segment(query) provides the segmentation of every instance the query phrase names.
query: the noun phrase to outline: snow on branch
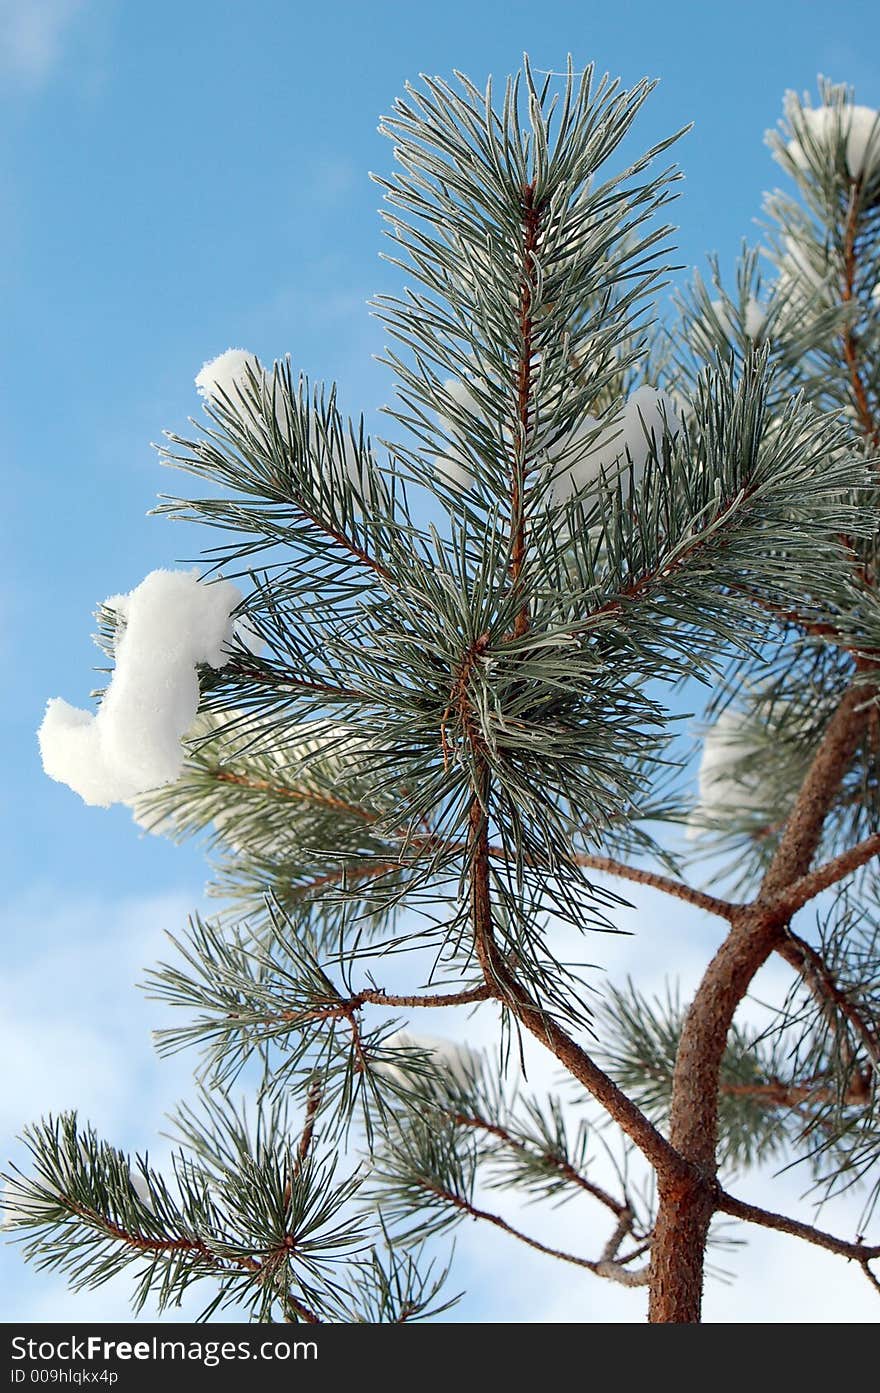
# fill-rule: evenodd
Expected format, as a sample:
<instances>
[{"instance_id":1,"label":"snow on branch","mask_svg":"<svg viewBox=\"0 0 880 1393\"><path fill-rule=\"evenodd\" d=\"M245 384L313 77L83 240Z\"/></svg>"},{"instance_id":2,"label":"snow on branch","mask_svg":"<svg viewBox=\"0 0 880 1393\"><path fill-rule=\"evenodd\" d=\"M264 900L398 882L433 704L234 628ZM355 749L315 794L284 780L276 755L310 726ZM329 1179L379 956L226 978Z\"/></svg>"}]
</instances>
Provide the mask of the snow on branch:
<instances>
[{"instance_id":1,"label":"snow on branch","mask_svg":"<svg viewBox=\"0 0 880 1393\"><path fill-rule=\"evenodd\" d=\"M228 580L203 585L197 571L155 570L127 595L110 597L104 604L122 620L115 644L115 671L97 714L74 707L61 698L50 699L38 735L44 770L52 779L66 784L88 804L107 807L177 780L185 762L182 741L196 717L200 696L197 666L204 663L218 669L228 661L236 626L230 616L243 599L240 590Z\"/></svg>"}]
</instances>

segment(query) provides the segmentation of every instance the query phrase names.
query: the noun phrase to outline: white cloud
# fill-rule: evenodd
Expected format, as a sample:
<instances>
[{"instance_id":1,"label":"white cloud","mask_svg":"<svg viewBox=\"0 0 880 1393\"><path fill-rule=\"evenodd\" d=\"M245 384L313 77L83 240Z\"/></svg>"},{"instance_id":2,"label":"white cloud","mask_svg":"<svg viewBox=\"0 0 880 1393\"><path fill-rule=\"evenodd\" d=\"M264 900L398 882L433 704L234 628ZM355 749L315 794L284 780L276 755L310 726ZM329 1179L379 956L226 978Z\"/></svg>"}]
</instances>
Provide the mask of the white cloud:
<instances>
[{"instance_id":1,"label":"white cloud","mask_svg":"<svg viewBox=\"0 0 880 1393\"><path fill-rule=\"evenodd\" d=\"M85 8L86 0L0 0L0 69L29 87L38 87L46 81L61 57L63 46L73 22Z\"/></svg>"},{"instance_id":2,"label":"white cloud","mask_svg":"<svg viewBox=\"0 0 880 1393\"><path fill-rule=\"evenodd\" d=\"M4 969L0 986L0 1058L4 1063L0 1108L0 1162L16 1161L27 1169L26 1152L14 1141L24 1125L50 1112L75 1109L109 1141L133 1152L147 1150L160 1169L169 1145L160 1136L166 1113L190 1087L192 1058L159 1061L152 1046L151 1029L157 1022L157 1004L146 1001L135 985L145 969L166 954L165 930L180 931L197 898L190 892L160 894L114 901L97 897L70 901L63 891L33 890L5 907L2 922ZM130 1283L124 1280L91 1294L71 1294L64 1280L27 1268L13 1243L0 1243L0 1304L5 1318L26 1321L130 1318ZM198 1312L197 1297L185 1307L191 1316Z\"/></svg>"}]
</instances>

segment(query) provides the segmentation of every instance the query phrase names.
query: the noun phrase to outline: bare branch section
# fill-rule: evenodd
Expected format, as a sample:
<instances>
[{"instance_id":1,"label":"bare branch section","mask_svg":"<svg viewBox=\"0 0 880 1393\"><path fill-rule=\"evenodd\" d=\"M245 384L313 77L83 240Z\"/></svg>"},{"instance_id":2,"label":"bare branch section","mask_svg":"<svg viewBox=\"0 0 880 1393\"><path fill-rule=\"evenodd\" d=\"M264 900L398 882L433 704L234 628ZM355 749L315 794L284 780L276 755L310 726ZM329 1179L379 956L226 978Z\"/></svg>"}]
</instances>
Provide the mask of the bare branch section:
<instances>
[{"instance_id":1,"label":"bare branch section","mask_svg":"<svg viewBox=\"0 0 880 1393\"><path fill-rule=\"evenodd\" d=\"M880 1257L880 1246L867 1246L859 1241L851 1242L799 1221L752 1205L720 1190L718 1197L717 1206L720 1211L753 1224L788 1234L847 1258L863 1264Z\"/></svg>"},{"instance_id":2,"label":"bare branch section","mask_svg":"<svg viewBox=\"0 0 880 1393\"><path fill-rule=\"evenodd\" d=\"M772 904L796 882L807 874L818 845L826 817L867 722L871 695L863 685L853 684L844 694L836 711L830 721L796 800L773 860L765 876L756 903L765 906Z\"/></svg>"},{"instance_id":3,"label":"bare branch section","mask_svg":"<svg viewBox=\"0 0 880 1393\"><path fill-rule=\"evenodd\" d=\"M640 868L634 867L605 856L586 854L579 854L574 859L578 865L656 889L716 916L732 921L742 906L699 890L673 878Z\"/></svg>"},{"instance_id":4,"label":"bare branch section","mask_svg":"<svg viewBox=\"0 0 880 1393\"><path fill-rule=\"evenodd\" d=\"M486 1222L542 1254L589 1271L595 1275L629 1286L646 1285L648 1278L648 1268L633 1272L605 1255L600 1260L590 1260L547 1245L511 1225L501 1216L477 1207L462 1196L441 1187L431 1186L431 1192L455 1208L475 1219Z\"/></svg>"},{"instance_id":5,"label":"bare branch section","mask_svg":"<svg viewBox=\"0 0 880 1393\"><path fill-rule=\"evenodd\" d=\"M479 985L458 993L436 994L393 995L377 989L370 989L359 992L347 1000L345 1004L346 1008L354 1010L365 1004L370 1004L395 1008L420 1008L453 1007L477 1004L491 998L491 992L486 985Z\"/></svg>"},{"instance_id":6,"label":"bare branch section","mask_svg":"<svg viewBox=\"0 0 880 1393\"><path fill-rule=\"evenodd\" d=\"M825 890L845 878L880 854L880 834L874 834L813 871L802 876L787 888L779 893L774 902L774 907L787 918Z\"/></svg>"},{"instance_id":7,"label":"bare branch section","mask_svg":"<svg viewBox=\"0 0 880 1393\"><path fill-rule=\"evenodd\" d=\"M806 875L820 839L825 819L867 721L865 687L854 684L846 691L830 721L801 788L772 861L753 904L742 909L706 971L686 1016L677 1051L670 1111L669 1143L698 1171L703 1183L672 1186L661 1170L658 1174L660 1200L652 1258L651 1321L657 1323L694 1323L700 1320L705 1244L715 1202L705 1183L715 1179L720 1069L733 1017L757 971L785 937L787 921L775 903L791 884Z\"/></svg>"},{"instance_id":8,"label":"bare branch section","mask_svg":"<svg viewBox=\"0 0 880 1393\"><path fill-rule=\"evenodd\" d=\"M865 1050L876 1069L880 1070L880 1036L875 1023L866 1020L840 985L819 952L803 939L790 930L777 950L803 977L806 983L832 1020L839 1014L845 1019Z\"/></svg>"},{"instance_id":9,"label":"bare branch section","mask_svg":"<svg viewBox=\"0 0 880 1393\"><path fill-rule=\"evenodd\" d=\"M304 1122L297 1150L297 1160L300 1170L308 1157L312 1144L317 1116L321 1103L323 1090L320 1078L316 1074L311 1083L307 1093Z\"/></svg>"}]
</instances>

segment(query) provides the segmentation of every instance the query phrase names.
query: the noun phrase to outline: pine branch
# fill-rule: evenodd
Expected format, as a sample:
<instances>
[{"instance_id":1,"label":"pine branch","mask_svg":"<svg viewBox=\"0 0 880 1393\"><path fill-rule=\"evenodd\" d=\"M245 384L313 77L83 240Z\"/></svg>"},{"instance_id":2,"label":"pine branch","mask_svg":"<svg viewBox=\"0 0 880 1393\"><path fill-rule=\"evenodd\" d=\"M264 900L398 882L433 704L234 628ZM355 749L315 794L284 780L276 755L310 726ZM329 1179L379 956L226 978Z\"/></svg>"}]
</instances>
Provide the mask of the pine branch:
<instances>
[{"instance_id":1,"label":"pine branch","mask_svg":"<svg viewBox=\"0 0 880 1393\"><path fill-rule=\"evenodd\" d=\"M550 1015L531 999L499 952L494 936L489 871L490 856L486 804L490 785L487 771L483 765L479 787L474 792L470 805L468 849L471 921L476 955L491 993L509 1009L525 1028L547 1047L566 1068L604 1107L652 1164L665 1174L691 1176L691 1168L641 1112Z\"/></svg>"},{"instance_id":2,"label":"pine branch","mask_svg":"<svg viewBox=\"0 0 880 1393\"><path fill-rule=\"evenodd\" d=\"M443 1202L474 1219L486 1222L542 1254L587 1270L595 1274L628 1286L645 1285L648 1279L646 1270L642 1272L631 1272L616 1262L606 1257L596 1260L586 1259L549 1246L509 1224L503 1217L477 1207L470 1201L458 1194L440 1187L432 1187L433 1194Z\"/></svg>"},{"instance_id":3,"label":"pine branch","mask_svg":"<svg viewBox=\"0 0 880 1393\"><path fill-rule=\"evenodd\" d=\"M525 451L530 432L532 412L533 308L539 232L542 208L535 203L535 180L523 187L523 234L519 321L520 347L517 388L518 437L514 443L514 457L511 484L511 586L519 594L526 549L525 526L525 493L526 478ZM524 599L515 619L513 634L515 638L523 637L529 629L529 602Z\"/></svg>"},{"instance_id":4,"label":"pine branch","mask_svg":"<svg viewBox=\"0 0 880 1393\"><path fill-rule=\"evenodd\" d=\"M804 875L778 894L773 902L774 910L788 919L798 910L826 889L835 884L866 864L880 853L880 834L874 834L815 870Z\"/></svg>"},{"instance_id":5,"label":"pine branch","mask_svg":"<svg viewBox=\"0 0 880 1393\"><path fill-rule=\"evenodd\" d=\"M826 1232L799 1221L758 1207L738 1199L720 1189L717 1199L717 1207L722 1212L756 1225L792 1235L827 1250L858 1262L863 1266L872 1260L880 1257L880 1246L866 1246L861 1241L851 1242L840 1239Z\"/></svg>"},{"instance_id":6,"label":"pine branch","mask_svg":"<svg viewBox=\"0 0 880 1393\"><path fill-rule=\"evenodd\" d=\"M654 888L716 916L732 921L741 907L737 904L706 893L675 879L637 867L633 867L604 856L588 854L577 854L573 858L576 864L585 868L598 870L617 877Z\"/></svg>"},{"instance_id":7,"label":"pine branch","mask_svg":"<svg viewBox=\"0 0 880 1393\"><path fill-rule=\"evenodd\" d=\"M273 797L296 802L311 802L360 818L369 823L377 822L382 814L351 804L326 792L304 789L286 787L266 780L253 778L233 770L225 769L221 766L215 766L210 769L210 777L220 783L226 783L258 792L269 793Z\"/></svg>"},{"instance_id":8,"label":"pine branch","mask_svg":"<svg viewBox=\"0 0 880 1393\"><path fill-rule=\"evenodd\" d=\"M211 1250L205 1242L196 1237L154 1238L131 1232L97 1212L59 1195L58 1202L79 1218L136 1253L173 1257L178 1254L191 1256L195 1263L214 1272L225 1274L238 1268L252 1275L258 1284L274 1286L273 1278L276 1265L270 1252L262 1263L249 1256L221 1256ZM283 1309L293 1312L305 1322L314 1324L321 1323L320 1318L289 1291L276 1294ZM276 1259L287 1260L287 1249L274 1255Z\"/></svg>"},{"instance_id":9,"label":"pine branch","mask_svg":"<svg viewBox=\"0 0 880 1393\"><path fill-rule=\"evenodd\" d=\"M849 371L853 397L862 429L869 446L880 446L880 427L874 418L862 378L859 362L859 354L851 323L848 323L843 334L843 348L845 360ZM843 250L844 280L842 299L844 305L849 306L853 303L856 274L856 243L859 227L861 180L854 180L851 187Z\"/></svg>"},{"instance_id":10,"label":"pine branch","mask_svg":"<svg viewBox=\"0 0 880 1393\"><path fill-rule=\"evenodd\" d=\"M609 1193L580 1173L566 1158L547 1151L541 1151L536 1154L541 1162L556 1170L564 1180L586 1192L619 1217L632 1216L628 1204L615 1200ZM504 1127L479 1116L458 1112L449 1114L455 1126L467 1127L495 1137L516 1152L534 1157L536 1152Z\"/></svg>"},{"instance_id":11,"label":"pine branch","mask_svg":"<svg viewBox=\"0 0 880 1393\"><path fill-rule=\"evenodd\" d=\"M808 987L818 999L823 1011L830 1012L833 1025L838 1014L845 1019L865 1050L875 1070L880 1074L880 1035L875 1024L865 1020L861 1012L842 988L819 952L789 928L784 939L776 950L800 973Z\"/></svg>"}]
</instances>

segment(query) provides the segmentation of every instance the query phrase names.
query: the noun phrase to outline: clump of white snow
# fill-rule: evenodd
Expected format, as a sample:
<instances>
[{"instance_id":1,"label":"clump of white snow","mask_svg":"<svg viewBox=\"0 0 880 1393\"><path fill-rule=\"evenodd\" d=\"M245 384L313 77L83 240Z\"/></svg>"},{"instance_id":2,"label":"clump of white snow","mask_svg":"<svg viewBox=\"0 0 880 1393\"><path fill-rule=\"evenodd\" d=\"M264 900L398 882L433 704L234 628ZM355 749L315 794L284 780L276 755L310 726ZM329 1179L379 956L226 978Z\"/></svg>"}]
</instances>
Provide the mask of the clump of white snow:
<instances>
[{"instance_id":1,"label":"clump of white snow","mask_svg":"<svg viewBox=\"0 0 880 1393\"><path fill-rule=\"evenodd\" d=\"M258 357L252 352L239 348L231 348L205 363L195 379L195 384L206 405L232 406L236 408L250 407L247 395L254 383L257 389L262 389L268 402L275 400L275 421L282 438L290 446L293 440L293 431L286 404L285 394L274 387L273 372L263 367ZM345 428L340 432L341 456L339 464L352 483L357 486L363 483L359 467L358 451L349 431ZM317 451L319 438L316 413L310 408L309 415L310 435ZM336 449L337 442L331 439L330 452Z\"/></svg>"},{"instance_id":2,"label":"clump of white snow","mask_svg":"<svg viewBox=\"0 0 880 1393\"><path fill-rule=\"evenodd\" d=\"M387 1038L384 1045L393 1049L420 1051L429 1055L431 1064L443 1075L447 1076L452 1086L465 1091L470 1088L479 1069L480 1056L468 1046L450 1040L428 1035L417 1035L401 1029ZM404 1062L400 1064L384 1063L378 1069L401 1085L410 1087L422 1081L422 1076Z\"/></svg>"},{"instance_id":3,"label":"clump of white snow","mask_svg":"<svg viewBox=\"0 0 880 1393\"><path fill-rule=\"evenodd\" d=\"M577 490L599 483L603 474L610 477L631 462L634 482L638 488L653 450L659 452L666 435L674 436L680 428L681 420L677 405L670 395L644 384L631 394L621 411L603 428L595 417L586 416L577 429L567 440L557 443L548 453L548 467L553 473L551 489L554 499L561 504Z\"/></svg>"},{"instance_id":4,"label":"clump of white snow","mask_svg":"<svg viewBox=\"0 0 880 1393\"><path fill-rule=\"evenodd\" d=\"M746 713L730 708L723 712L705 736L699 775L700 806L712 817L736 807L752 809L760 806L760 779L757 769L748 778L738 777L735 771L738 763L758 749L758 744L747 736L749 721Z\"/></svg>"},{"instance_id":5,"label":"clump of white snow","mask_svg":"<svg viewBox=\"0 0 880 1393\"><path fill-rule=\"evenodd\" d=\"M11 1229L21 1224L34 1223L35 1208L18 1181L11 1179L5 1182L0 1190L0 1229Z\"/></svg>"},{"instance_id":6,"label":"clump of white snow","mask_svg":"<svg viewBox=\"0 0 880 1393\"><path fill-rule=\"evenodd\" d=\"M762 336L767 316L767 310L756 297L750 295L745 304L743 314L743 329L747 337L753 341L758 341ZM727 306L723 299L711 300L711 308L725 336L730 338L733 332L733 328Z\"/></svg>"},{"instance_id":7,"label":"clump of white snow","mask_svg":"<svg viewBox=\"0 0 880 1393\"><path fill-rule=\"evenodd\" d=\"M746 303L744 315L744 327L746 335L751 339L756 341L762 337L767 317L766 308L754 297L749 297Z\"/></svg>"},{"instance_id":8,"label":"clump of white snow","mask_svg":"<svg viewBox=\"0 0 880 1393\"><path fill-rule=\"evenodd\" d=\"M877 111L865 106L850 104L797 108L793 102L790 112L798 111L793 124L800 122L809 140L820 151L833 150L842 140L848 174L852 180L858 180L873 172L880 161L880 122ZM801 169L809 168L812 153L801 135L797 135L787 143L788 154Z\"/></svg>"},{"instance_id":9,"label":"clump of white snow","mask_svg":"<svg viewBox=\"0 0 880 1393\"><path fill-rule=\"evenodd\" d=\"M705 735L698 778L699 803L689 822L687 833L689 840L699 836L705 825L737 814L761 811L765 804L765 794L758 766L741 767L745 761L762 747L746 712L732 708L724 710Z\"/></svg>"},{"instance_id":10,"label":"clump of white snow","mask_svg":"<svg viewBox=\"0 0 880 1393\"><path fill-rule=\"evenodd\" d=\"M473 486L474 479L469 460L462 445L458 443L461 436L461 430L451 418L441 417L441 423L453 440L447 453L435 457L434 471L447 486L460 493L468 492ZM460 379L451 378L443 383L443 390L462 411L477 418L481 415L479 405L468 384Z\"/></svg>"},{"instance_id":11,"label":"clump of white snow","mask_svg":"<svg viewBox=\"0 0 880 1393\"><path fill-rule=\"evenodd\" d=\"M158 570L149 574L129 595L106 602L125 617L115 648L116 668L97 714L74 707L59 697L49 701L38 736L45 773L70 787L88 804L107 807L116 802L127 802L148 790L175 781L181 772L184 756L181 741L193 723L199 703L197 664L221 668L228 659L235 626L230 614L241 601L241 592L227 580L202 585L196 572Z\"/></svg>"},{"instance_id":12,"label":"clump of white snow","mask_svg":"<svg viewBox=\"0 0 880 1393\"><path fill-rule=\"evenodd\" d=\"M208 402L224 403L224 398L234 403L249 387L252 379L259 384L265 375L262 366L256 354L240 348L230 348L213 359L205 362L195 379L195 384L200 395Z\"/></svg>"},{"instance_id":13,"label":"clump of white snow","mask_svg":"<svg viewBox=\"0 0 880 1393\"><path fill-rule=\"evenodd\" d=\"M129 1176L131 1187L141 1205L151 1213L155 1213L150 1187L142 1172L134 1169L130 1169Z\"/></svg>"}]
</instances>

